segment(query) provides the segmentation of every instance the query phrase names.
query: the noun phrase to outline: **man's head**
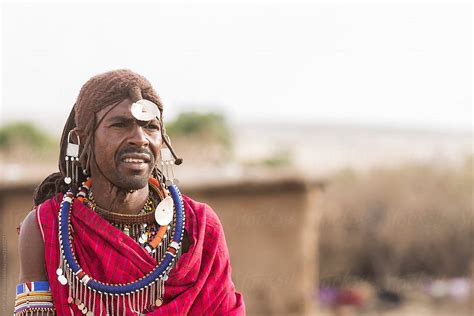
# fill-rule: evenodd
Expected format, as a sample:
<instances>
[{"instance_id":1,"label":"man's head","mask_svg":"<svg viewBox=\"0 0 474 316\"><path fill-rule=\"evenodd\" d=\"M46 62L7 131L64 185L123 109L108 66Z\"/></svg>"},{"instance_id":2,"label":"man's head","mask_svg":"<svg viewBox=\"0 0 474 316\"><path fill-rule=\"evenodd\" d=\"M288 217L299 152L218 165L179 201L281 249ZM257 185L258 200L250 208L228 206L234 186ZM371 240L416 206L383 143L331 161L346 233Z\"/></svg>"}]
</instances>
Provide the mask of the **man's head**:
<instances>
[{"instance_id":1,"label":"man's head","mask_svg":"<svg viewBox=\"0 0 474 316\"><path fill-rule=\"evenodd\" d=\"M168 147L175 160L175 164L179 164L183 161L176 156L164 129L162 118L163 107L159 97L152 87L149 81L142 76L129 70L116 70L94 76L85 83L70 114L63 130L59 160L59 173L54 173L48 176L36 189L34 199L36 206L59 192L64 192L68 189L64 182L66 174L66 163L65 159L69 132L74 131L80 138L79 161L81 170L94 177L99 177L122 189L134 190L145 186L150 174L162 180L162 174L155 165L162 142ZM142 116L137 109L147 113L146 106L131 107L133 103L137 104L144 103L149 107L152 102L157 108L155 119L148 119L149 115ZM123 120L126 127L119 132L113 126L112 120ZM78 180L70 185L75 187L85 180L86 175L80 174Z\"/></svg>"},{"instance_id":2,"label":"man's head","mask_svg":"<svg viewBox=\"0 0 474 316\"><path fill-rule=\"evenodd\" d=\"M82 87L73 110L64 129L62 138L60 159L64 157L66 143L65 139L69 131L73 130L81 137L80 160L81 168L94 178L105 180L122 189L134 190L144 187L147 183L148 178L154 170L155 163L162 143L163 127L161 118L163 107L158 96L147 79L129 70L116 70L94 76ZM156 113L158 117L145 121L137 120L132 113L132 104L143 99L152 102L157 108ZM60 169L64 175L65 167L60 161Z\"/></svg>"}]
</instances>

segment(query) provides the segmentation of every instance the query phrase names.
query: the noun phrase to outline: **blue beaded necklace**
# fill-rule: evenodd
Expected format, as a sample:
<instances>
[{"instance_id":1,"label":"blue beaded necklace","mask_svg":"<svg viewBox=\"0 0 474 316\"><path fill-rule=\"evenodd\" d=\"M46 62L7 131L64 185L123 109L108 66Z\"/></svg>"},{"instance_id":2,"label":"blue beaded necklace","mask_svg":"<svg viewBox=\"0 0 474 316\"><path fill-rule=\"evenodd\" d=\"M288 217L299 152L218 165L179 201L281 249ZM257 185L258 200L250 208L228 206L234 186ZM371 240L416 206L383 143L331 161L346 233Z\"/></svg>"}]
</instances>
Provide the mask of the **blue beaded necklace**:
<instances>
[{"instance_id":1,"label":"blue beaded necklace","mask_svg":"<svg viewBox=\"0 0 474 316\"><path fill-rule=\"evenodd\" d=\"M124 311L127 304L131 311L139 313L147 311L151 306L161 306L164 292L164 283L167 279L170 271L174 266L181 253L181 248L184 232L184 224L185 220L184 205L180 192L176 185L172 184L167 187L174 203L174 232L168 248L159 264L145 276L135 281L125 284L107 284L94 279L82 270L75 257L71 246L72 236L69 230L71 209L74 199L74 194L70 191L64 194L59 211L59 241L62 260L57 272L59 282L63 285L69 284L69 291L68 304L74 302L84 314L93 315L95 311L96 295L100 295L100 303L105 299L106 311L113 311L115 306L118 313L121 305ZM83 197L90 188L84 182L76 197ZM102 302L100 308L102 313Z\"/></svg>"}]
</instances>

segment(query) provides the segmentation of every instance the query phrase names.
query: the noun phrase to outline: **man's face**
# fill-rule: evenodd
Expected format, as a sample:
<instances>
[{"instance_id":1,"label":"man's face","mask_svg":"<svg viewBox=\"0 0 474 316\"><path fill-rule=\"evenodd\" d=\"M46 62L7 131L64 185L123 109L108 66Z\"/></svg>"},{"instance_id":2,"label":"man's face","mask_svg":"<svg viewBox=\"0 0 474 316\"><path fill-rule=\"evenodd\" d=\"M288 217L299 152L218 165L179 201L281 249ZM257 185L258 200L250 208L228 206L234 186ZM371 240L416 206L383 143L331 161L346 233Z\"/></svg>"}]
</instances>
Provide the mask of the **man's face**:
<instances>
[{"instance_id":1,"label":"man's face","mask_svg":"<svg viewBox=\"0 0 474 316\"><path fill-rule=\"evenodd\" d=\"M130 190L137 190L145 187L151 174L160 150L162 143L159 121L156 119L145 122L136 120L130 111L132 103L130 99L126 99L107 112L111 107L107 107L97 113L97 122L100 122L95 131L95 144L94 149L95 161L91 165L91 175L95 182L102 180L108 181L121 189Z\"/></svg>"}]
</instances>

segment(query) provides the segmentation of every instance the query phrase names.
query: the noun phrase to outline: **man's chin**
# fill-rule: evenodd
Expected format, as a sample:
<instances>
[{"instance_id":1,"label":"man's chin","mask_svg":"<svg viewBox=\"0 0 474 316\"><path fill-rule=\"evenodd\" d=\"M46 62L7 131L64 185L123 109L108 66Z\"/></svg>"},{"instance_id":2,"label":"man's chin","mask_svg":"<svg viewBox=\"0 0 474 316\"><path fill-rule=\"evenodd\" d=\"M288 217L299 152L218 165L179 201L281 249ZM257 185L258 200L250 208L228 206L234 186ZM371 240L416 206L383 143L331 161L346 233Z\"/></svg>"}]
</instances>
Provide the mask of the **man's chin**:
<instances>
[{"instance_id":1,"label":"man's chin","mask_svg":"<svg viewBox=\"0 0 474 316\"><path fill-rule=\"evenodd\" d=\"M148 181L149 177L145 177L141 176L139 177L134 176L130 177L125 177L120 179L115 185L120 188L124 190L130 191L131 190L137 190L145 188L148 185Z\"/></svg>"}]
</instances>

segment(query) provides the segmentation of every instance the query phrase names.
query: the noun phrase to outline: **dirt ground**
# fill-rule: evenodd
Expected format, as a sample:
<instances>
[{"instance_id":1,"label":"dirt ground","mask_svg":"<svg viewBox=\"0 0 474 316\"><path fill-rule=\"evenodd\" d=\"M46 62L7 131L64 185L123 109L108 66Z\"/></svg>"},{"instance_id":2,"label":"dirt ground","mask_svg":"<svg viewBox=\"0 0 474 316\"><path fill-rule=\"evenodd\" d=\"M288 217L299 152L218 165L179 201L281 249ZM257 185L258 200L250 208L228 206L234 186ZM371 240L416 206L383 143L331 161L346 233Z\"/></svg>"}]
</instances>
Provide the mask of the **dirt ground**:
<instances>
[{"instance_id":1,"label":"dirt ground","mask_svg":"<svg viewBox=\"0 0 474 316\"><path fill-rule=\"evenodd\" d=\"M382 310L373 310L367 311L357 310L351 307L342 307L335 311L322 308L320 310L316 315L323 316L470 316L474 315L474 303L454 304L429 304L417 302L412 302L403 305L397 308Z\"/></svg>"}]
</instances>

